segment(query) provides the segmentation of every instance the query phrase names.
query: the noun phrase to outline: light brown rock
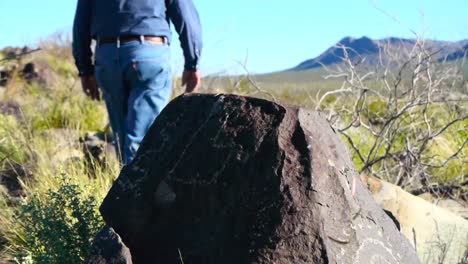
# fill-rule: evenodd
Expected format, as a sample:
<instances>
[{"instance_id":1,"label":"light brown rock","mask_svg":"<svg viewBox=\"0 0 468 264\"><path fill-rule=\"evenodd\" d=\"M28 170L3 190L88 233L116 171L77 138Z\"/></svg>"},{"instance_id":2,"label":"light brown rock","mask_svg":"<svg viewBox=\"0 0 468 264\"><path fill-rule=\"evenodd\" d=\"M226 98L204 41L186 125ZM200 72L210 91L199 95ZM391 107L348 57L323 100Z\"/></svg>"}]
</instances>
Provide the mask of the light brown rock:
<instances>
[{"instance_id":1,"label":"light brown rock","mask_svg":"<svg viewBox=\"0 0 468 264\"><path fill-rule=\"evenodd\" d=\"M456 214L448 210L444 209L421 198L410 194L399 187L389 183L373 177L362 175L361 177L364 182L372 192L374 199L385 209L391 211L400 223L402 233L416 246L419 257L423 263L432 264L438 264L440 259L444 258L444 264L458 264L463 257L467 253L468 237L468 221Z\"/></svg>"}]
</instances>

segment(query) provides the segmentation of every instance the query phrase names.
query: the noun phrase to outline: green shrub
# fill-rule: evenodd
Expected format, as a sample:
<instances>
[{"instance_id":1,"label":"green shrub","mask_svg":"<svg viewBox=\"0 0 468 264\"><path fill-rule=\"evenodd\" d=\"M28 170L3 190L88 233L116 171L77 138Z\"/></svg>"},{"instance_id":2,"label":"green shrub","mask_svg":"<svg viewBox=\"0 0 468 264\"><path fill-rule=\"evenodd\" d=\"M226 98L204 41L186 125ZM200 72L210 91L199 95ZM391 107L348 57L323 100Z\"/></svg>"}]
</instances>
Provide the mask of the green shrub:
<instances>
[{"instance_id":1,"label":"green shrub","mask_svg":"<svg viewBox=\"0 0 468 264\"><path fill-rule=\"evenodd\" d=\"M97 211L97 200L92 196L85 196L79 185L73 183L64 176L61 186L56 190L50 190L43 198L38 195L32 197L21 205L19 211L17 220L24 235L24 242L23 249L18 251L16 258L19 263L26 263L30 260L34 263L42 264L67 263L83 263L89 253L94 235L102 228L103 223Z\"/></svg>"}]
</instances>

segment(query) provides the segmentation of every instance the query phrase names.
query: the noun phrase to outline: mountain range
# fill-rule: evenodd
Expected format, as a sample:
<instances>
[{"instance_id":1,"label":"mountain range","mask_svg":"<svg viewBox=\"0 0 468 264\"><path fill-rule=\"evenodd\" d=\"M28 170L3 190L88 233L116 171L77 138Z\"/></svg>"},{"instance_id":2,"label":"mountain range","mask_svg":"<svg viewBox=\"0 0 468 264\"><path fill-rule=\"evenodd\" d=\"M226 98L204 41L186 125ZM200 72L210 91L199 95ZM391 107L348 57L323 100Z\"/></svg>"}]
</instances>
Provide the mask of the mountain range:
<instances>
[{"instance_id":1,"label":"mountain range","mask_svg":"<svg viewBox=\"0 0 468 264\"><path fill-rule=\"evenodd\" d=\"M410 39L391 37L383 39L374 40L364 36L360 38L346 37L341 40L337 43L315 58L304 61L292 68L285 71L303 71L330 65L341 63L345 53L343 47L345 47L349 57L353 62L360 61L367 64L374 65L381 63L386 63L391 59L388 54L391 54L393 60L396 56L403 58L407 57L411 50L417 45L417 39ZM444 61L457 60L467 55L468 51L468 39L454 42L425 39L424 44L425 49L434 56L434 59L439 62Z\"/></svg>"}]
</instances>

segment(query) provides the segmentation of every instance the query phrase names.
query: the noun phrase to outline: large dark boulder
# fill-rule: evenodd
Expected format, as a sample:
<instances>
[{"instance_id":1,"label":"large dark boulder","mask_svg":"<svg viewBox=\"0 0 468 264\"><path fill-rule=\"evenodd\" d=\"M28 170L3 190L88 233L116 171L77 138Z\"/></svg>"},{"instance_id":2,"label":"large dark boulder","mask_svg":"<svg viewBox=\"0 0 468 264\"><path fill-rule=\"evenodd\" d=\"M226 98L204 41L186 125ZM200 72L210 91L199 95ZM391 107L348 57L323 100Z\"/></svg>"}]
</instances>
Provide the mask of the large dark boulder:
<instances>
[{"instance_id":1,"label":"large dark boulder","mask_svg":"<svg viewBox=\"0 0 468 264\"><path fill-rule=\"evenodd\" d=\"M184 95L173 100L156 120L142 143L134 161L125 167L106 197L100 209L107 224L113 227L130 249L134 263L279 263L419 263L414 250L392 221L376 203L361 182L343 142L320 114L308 110L282 106L268 101L231 95Z\"/></svg>"}]
</instances>

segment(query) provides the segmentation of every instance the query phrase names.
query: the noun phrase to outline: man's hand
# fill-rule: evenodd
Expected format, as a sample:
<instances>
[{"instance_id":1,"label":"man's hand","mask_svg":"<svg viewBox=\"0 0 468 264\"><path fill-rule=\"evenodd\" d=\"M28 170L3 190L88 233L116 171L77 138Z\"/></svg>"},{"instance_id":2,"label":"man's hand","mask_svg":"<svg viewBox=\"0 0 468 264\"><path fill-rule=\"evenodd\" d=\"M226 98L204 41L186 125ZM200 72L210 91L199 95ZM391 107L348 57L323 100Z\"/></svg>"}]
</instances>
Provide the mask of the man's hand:
<instances>
[{"instance_id":1,"label":"man's hand","mask_svg":"<svg viewBox=\"0 0 468 264\"><path fill-rule=\"evenodd\" d=\"M182 86L186 86L185 93L190 93L195 91L200 86L201 82L201 75L200 71L194 71L184 70L182 78Z\"/></svg>"},{"instance_id":2,"label":"man's hand","mask_svg":"<svg viewBox=\"0 0 468 264\"><path fill-rule=\"evenodd\" d=\"M93 74L92 76L82 76L81 78L81 82L82 88L85 94L89 97L94 100L100 100L100 94L98 89L96 80Z\"/></svg>"}]
</instances>

